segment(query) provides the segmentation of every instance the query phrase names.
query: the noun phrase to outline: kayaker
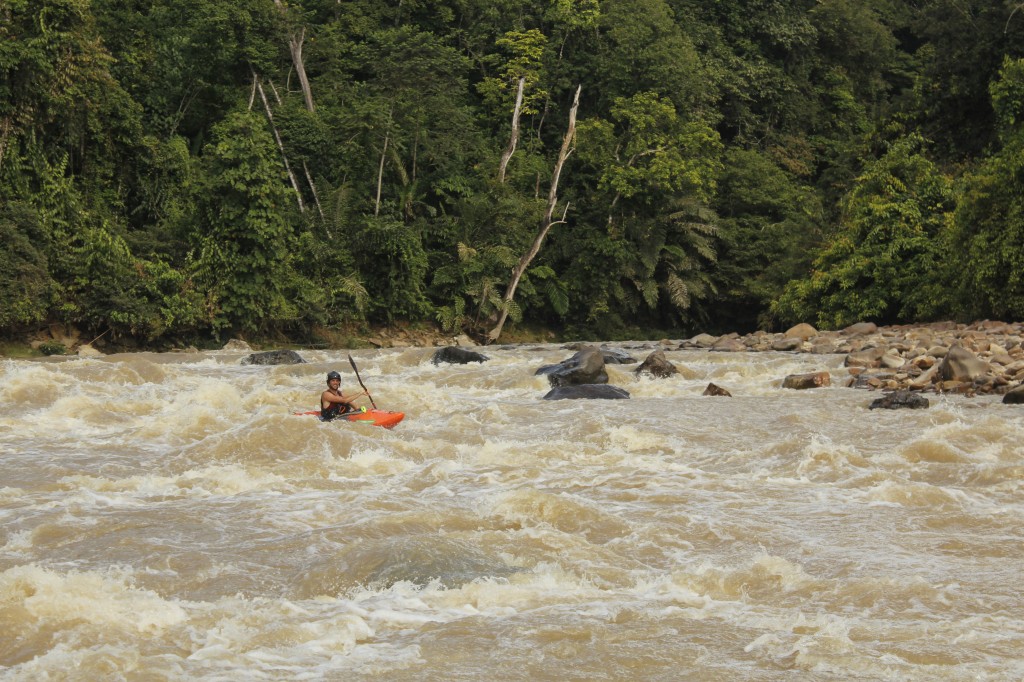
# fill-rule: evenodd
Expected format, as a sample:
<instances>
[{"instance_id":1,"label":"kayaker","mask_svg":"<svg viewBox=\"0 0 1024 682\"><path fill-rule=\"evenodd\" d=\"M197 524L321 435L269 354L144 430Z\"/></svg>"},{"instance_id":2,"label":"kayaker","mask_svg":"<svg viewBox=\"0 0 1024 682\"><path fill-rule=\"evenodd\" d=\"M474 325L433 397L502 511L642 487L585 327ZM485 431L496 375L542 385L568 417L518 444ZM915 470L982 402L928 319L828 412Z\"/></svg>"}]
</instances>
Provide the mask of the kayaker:
<instances>
[{"instance_id":1,"label":"kayaker","mask_svg":"<svg viewBox=\"0 0 1024 682\"><path fill-rule=\"evenodd\" d=\"M332 371L327 374L327 381L328 389L323 392L320 397L321 409L321 419L329 421L343 414L358 410L351 402L361 396L366 395L366 391L345 397L340 389L341 376L337 371Z\"/></svg>"}]
</instances>

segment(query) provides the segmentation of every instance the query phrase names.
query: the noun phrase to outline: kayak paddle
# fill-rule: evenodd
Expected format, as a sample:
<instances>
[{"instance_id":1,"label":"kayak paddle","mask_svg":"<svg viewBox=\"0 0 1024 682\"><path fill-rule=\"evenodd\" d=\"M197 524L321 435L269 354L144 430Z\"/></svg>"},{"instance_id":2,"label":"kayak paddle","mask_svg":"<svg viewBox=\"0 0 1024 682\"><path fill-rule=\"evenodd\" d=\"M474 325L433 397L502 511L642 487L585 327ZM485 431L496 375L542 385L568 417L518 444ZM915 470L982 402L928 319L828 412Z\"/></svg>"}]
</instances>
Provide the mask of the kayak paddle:
<instances>
[{"instance_id":1,"label":"kayak paddle","mask_svg":"<svg viewBox=\"0 0 1024 682\"><path fill-rule=\"evenodd\" d=\"M349 353L348 358L353 369L355 373L360 385L366 393L374 409L378 409L374 401L368 390L360 378L358 370L354 361L351 355Z\"/></svg>"}]
</instances>

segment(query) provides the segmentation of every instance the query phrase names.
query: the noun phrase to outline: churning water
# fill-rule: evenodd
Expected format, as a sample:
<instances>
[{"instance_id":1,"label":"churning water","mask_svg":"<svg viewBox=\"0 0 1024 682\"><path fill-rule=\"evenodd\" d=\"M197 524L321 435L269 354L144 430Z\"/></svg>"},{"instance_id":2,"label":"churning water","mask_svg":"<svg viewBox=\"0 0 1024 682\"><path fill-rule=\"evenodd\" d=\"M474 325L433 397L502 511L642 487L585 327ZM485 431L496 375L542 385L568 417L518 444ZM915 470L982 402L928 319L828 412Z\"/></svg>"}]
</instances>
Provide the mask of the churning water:
<instances>
[{"instance_id":1,"label":"churning water","mask_svg":"<svg viewBox=\"0 0 1024 682\"><path fill-rule=\"evenodd\" d=\"M534 370L572 355L558 346L489 348L487 364L434 366L426 347L352 353L378 406L407 412L395 430L292 415L315 407L328 369L340 370L346 392L359 389L344 352L304 351L308 364L283 367L241 366L239 353L129 354L92 359L0 361L0 679L71 679L176 680L1018 680L1024 678L1024 410L989 397L934 396L927 411L868 411L871 393L842 387L842 356L669 351L681 374L666 380L635 379L628 366L609 366L610 382L631 392L630 401L541 400L549 385ZM797 392L779 388L787 373L831 370L834 387ZM701 396L711 381L731 390L733 398ZM641 361L652 349L622 345Z\"/></svg>"}]
</instances>

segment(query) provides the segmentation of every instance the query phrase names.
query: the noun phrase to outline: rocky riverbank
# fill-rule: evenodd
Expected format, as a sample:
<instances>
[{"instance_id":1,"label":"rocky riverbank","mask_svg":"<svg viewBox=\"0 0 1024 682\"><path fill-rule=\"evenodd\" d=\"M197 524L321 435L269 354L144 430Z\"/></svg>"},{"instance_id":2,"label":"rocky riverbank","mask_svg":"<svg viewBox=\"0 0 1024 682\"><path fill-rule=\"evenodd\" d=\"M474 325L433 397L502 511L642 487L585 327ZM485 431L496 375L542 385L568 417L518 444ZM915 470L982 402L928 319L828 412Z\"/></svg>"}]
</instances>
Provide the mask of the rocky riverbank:
<instances>
[{"instance_id":1,"label":"rocky riverbank","mask_svg":"<svg viewBox=\"0 0 1024 682\"><path fill-rule=\"evenodd\" d=\"M873 323L859 323L838 331L819 331L809 324L800 324L782 333L756 332L742 336L734 333L721 336L701 334L681 342L662 342L680 349L705 349L711 352L748 352L771 351L845 355L844 366L849 375L845 385L858 388L965 394L1003 394L1015 389L1024 378L1024 324L985 320L969 324L949 322L879 327Z\"/></svg>"},{"instance_id":2,"label":"rocky riverbank","mask_svg":"<svg viewBox=\"0 0 1024 682\"><path fill-rule=\"evenodd\" d=\"M829 355L842 353L848 378L833 377L833 382L856 388L961 394L966 395L1016 393L1019 386L1024 399L1024 323L985 320L967 324L946 321L926 324L879 326L870 322L858 323L838 331L820 331L808 324L800 324L780 333L759 331L743 335L733 333L717 336L703 333L684 340L664 340L656 344L644 343L648 347L656 345L665 350L701 349L710 352L759 352L770 351ZM429 327L398 325L390 327L345 332L345 337L331 340L330 347L364 348L467 346L476 345L466 335L454 336ZM83 344L77 333L61 334L52 330L32 341L33 348L50 341L68 347L66 352L87 355L110 351L100 338ZM555 341L553 332L535 331L501 340L506 344ZM249 348L249 344L240 344L240 348Z\"/></svg>"}]
</instances>

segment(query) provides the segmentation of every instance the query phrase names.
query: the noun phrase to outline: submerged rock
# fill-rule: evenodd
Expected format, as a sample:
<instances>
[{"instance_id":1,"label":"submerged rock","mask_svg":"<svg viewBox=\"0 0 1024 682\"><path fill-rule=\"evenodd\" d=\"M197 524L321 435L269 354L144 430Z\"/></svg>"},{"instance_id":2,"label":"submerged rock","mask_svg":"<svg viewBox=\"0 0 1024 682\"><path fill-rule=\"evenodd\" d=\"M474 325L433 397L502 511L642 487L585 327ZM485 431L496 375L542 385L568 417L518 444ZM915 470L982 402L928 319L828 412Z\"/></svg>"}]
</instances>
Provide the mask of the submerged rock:
<instances>
[{"instance_id":1,"label":"submerged rock","mask_svg":"<svg viewBox=\"0 0 1024 682\"><path fill-rule=\"evenodd\" d=\"M905 390L898 390L887 394L882 397L874 400L869 404L869 409L874 409L878 408L887 409L924 409L930 406L929 400L918 394Z\"/></svg>"},{"instance_id":2,"label":"submerged rock","mask_svg":"<svg viewBox=\"0 0 1024 682\"><path fill-rule=\"evenodd\" d=\"M436 537L402 537L370 538L348 544L344 548L314 564L300 576L296 590L296 597L307 599L325 595L334 596L359 585L369 585L379 588L386 588L400 582L423 586L436 582L450 590L482 578L504 578L521 570L505 563L502 558L488 553L478 546L463 541Z\"/></svg>"},{"instance_id":3,"label":"submerged rock","mask_svg":"<svg viewBox=\"0 0 1024 682\"><path fill-rule=\"evenodd\" d=\"M606 384L582 384L556 387L543 396L543 400L580 399L630 399L630 394L623 389Z\"/></svg>"}]
</instances>

